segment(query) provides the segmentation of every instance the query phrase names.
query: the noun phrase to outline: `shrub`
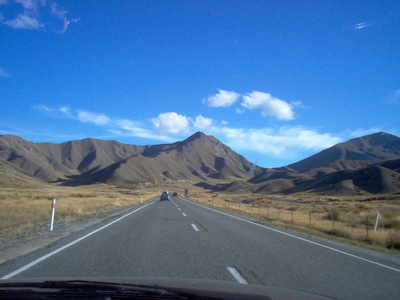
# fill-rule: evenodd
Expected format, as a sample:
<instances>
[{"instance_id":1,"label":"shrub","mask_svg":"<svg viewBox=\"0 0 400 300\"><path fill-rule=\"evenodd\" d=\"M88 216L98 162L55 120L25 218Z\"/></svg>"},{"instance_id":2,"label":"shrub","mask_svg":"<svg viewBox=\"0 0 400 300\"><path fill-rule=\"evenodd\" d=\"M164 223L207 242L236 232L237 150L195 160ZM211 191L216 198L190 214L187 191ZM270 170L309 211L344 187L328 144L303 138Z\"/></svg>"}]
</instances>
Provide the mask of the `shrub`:
<instances>
[{"instance_id":1,"label":"shrub","mask_svg":"<svg viewBox=\"0 0 400 300\"><path fill-rule=\"evenodd\" d=\"M387 229L400 229L400 220L392 218L393 219L384 220L383 223L383 227Z\"/></svg>"},{"instance_id":2,"label":"shrub","mask_svg":"<svg viewBox=\"0 0 400 300\"><path fill-rule=\"evenodd\" d=\"M387 248L392 249L400 249L400 234L398 233L389 233L388 239L388 243Z\"/></svg>"},{"instance_id":3,"label":"shrub","mask_svg":"<svg viewBox=\"0 0 400 300\"><path fill-rule=\"evenodd\" d=\"M340 220L341 216L341 212L339 208L335 207L336 208L331 209L327 215L327 219L332 220L336 220L334 221Z\"/></svg>"}]
</instances>

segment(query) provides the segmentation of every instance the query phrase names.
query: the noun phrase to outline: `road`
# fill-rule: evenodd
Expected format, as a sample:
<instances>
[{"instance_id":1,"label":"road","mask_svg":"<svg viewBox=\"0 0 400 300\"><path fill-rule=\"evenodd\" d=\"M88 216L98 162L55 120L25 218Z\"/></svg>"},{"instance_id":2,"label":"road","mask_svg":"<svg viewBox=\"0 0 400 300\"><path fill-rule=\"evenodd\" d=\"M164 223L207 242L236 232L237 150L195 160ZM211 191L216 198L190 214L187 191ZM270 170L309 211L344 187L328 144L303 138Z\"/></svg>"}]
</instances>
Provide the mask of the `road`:
<instances>
[{"instance_id":1,"label":"road","mask_svg":"<svg viewBox=\"0 0 400 300\"><path fill-rule=\"evenodd\" d=\"M381 253L259 224L175 197L168 201L152 201L134 208L122 215L107 219L94 226L55 242L48 246L0 265L0 278L79 277L158 277L189 278L234 281L303 290L341 299L394 299L400 295L400 256Z\"/></svg>"}]
</instances>

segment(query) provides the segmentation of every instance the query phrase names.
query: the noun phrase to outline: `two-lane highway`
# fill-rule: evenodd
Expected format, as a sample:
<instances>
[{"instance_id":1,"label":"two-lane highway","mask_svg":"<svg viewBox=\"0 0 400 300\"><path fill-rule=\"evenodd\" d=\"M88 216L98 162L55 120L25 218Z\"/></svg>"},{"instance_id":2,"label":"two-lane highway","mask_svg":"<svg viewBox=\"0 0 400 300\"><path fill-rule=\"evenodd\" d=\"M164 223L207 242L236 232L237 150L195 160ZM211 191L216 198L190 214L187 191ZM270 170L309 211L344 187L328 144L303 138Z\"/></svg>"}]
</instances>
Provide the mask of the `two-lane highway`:
<instances>
[{"instance_id":1,"label":"two-lane highway","mask_svg":"<svg viewBox=\"0 0 400 300\"><path fill-rule=\"evenodd\" d=\"M269 285L304 290L337 298L362 298L366 299L387 298L396 298L400 293L400 260L398 256L383 254L318 239L311 239L306 236L276 229L223 213L174 196L170 201L155 201L135 208L120 217L107 220L103 223L52 244L48 247L0 265L0 277L5 278L72 277L153 277L190 278L235 281L242 283Z\"/></svg>"}]
</instances>

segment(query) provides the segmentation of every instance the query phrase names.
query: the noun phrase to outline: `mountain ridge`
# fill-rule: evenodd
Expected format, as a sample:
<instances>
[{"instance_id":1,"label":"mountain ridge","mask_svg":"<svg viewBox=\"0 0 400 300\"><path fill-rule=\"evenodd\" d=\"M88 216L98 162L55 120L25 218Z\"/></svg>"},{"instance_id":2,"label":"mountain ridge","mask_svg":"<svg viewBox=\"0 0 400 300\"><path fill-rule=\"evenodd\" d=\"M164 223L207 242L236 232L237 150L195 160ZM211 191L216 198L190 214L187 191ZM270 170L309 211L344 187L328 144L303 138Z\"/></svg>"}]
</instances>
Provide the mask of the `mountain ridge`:
<instances>
[{"instance_id":1,"label":"mountain ridge","mask_svg":"<svg viewBox=\"0 0 400 300\"><path fill-rule=\"evenodd\" d=\"M326 194L342 194L351 195L363 193L400 193L400 170L396 167L400 158L400 137L382 132L376 133L356 138L335 145L300 161L285 167L265 169L248 181L257 184L255 192L272 193L285 193L312 192Z\"/></svg>"},{"instance_id":2,"label":"mountain ridge","mask_svg":"<svg viewBox=\"0 0 400 300\"><path fill-rule=\"evenodd\" d=\"M49 143L33 143L16 136L8 135L0 136L0 158L12 163L25 171L33 177L52 182L56 181L74 184L87 184L97 182L109 181L131 183L155 180L159 181L168 180L191 179L204 180L212 178L228 179L232 177L239 179L249 179L248 173L251 163L215 138L198 132L185 140L167 144L140 146L125 144L115 141L107 141L90 138L57 144Z\"/></svg>"},{"instance_id":3,"label":"mountain ridge","mask_svg":"<svg viewBox=\"0 0 400 300\"><path fill-rule=\"evenodd\" d=\"M380 132L352 139L323 150L298 162L279 168L264 168L256 166L214 137L198 131L184 140L169 144L140 146L125 144L113 140L108 141L89 138L57 144L49 143L33 143L16 136L7 135L0 136L0 169L10 170L14 177L29 181L29 177L42 182L56 182L67 185L78 185L102 182L117 184L135 184L147 182L154 182L158 183L171 181L188 180L196 182L202 187L211 191L248 192L271 194L277 193L282 194L305 192L325 194L350 195L362 193L400 193L400 138L391 134ZM250 177L250 171L254 170L254 176Z\"/></svg>"}]
</instances>

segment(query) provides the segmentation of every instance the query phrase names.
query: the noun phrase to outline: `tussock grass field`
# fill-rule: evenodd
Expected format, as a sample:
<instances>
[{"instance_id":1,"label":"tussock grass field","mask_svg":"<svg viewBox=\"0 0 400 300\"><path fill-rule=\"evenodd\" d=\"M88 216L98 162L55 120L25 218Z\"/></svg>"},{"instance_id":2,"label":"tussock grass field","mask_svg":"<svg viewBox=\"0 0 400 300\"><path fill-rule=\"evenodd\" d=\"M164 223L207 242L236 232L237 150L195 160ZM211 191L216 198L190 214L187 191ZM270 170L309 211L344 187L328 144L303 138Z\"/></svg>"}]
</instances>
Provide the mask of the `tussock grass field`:
<instances>
[{"instance_id":1,"label":"tussock grass field","mask_svg":"<svg viewBox=\"0 0 400 300\"><path fill-rule=\"evenodd\" d=\"M310 194L282 195L236 194L209 192L201 188L192 186L193 183L172 183L149 187L145 189L135 189L127 187L120 187L104 184L74 187L66 187L48 184L27 186L0 187L0 238L17 235L41 226L47 226L50 222L51 200L56 199L55 223L59 224L82 220L104 214L112 213L141 203L159 195L163 189L167 189L171 192L178 192L180 196L184 197L184 190L190 187L188 199L200 203L249 215L263 222L296 229L306 232L353 243L354 244L395 253L400 253L400 195L371 195L334 197L330 196L319 196ZM377 231L373 230L377 212L379 217Z\"/></svg>"},{"instance_id":2,"label":"tussock grass field","mask_svg":"<svg viewBox=\"0 0 400 300\"><path fill-rule=\"evenodd\" d=\"M194 191L189 195L190 200L228 210L235 211L252 216L261 221L300 230L306 232L340 240L375 249L400 253L400 195L377 195L349 196L335 197L329 196L319 196L308 194L302 194L286 196L280 195L233 194L215 193L203 193L199 191ZM376 232L374 228L377 212L379 216Z\"/></svg>"},{"instance_id":3,"label":"tussock grass field","mask_svg":"<svg viewBox=\"0 0 400 300\"><path fill-rule=\"evenodd\" d=\"M22 187L18 187L10 188L0 187L0 237L7 237L25 232L39 226L44 226L50 223L50 216L52 199L56 199L55 223L62 223L80 220L100 214L105 213L112 212L139 204L159 194L159 192L148 190L138 190L126 188L121 188L104 184L95 184L97 185L74 187L66 187L46 185L34 188Z\"/></svg>"}]
</instances>

